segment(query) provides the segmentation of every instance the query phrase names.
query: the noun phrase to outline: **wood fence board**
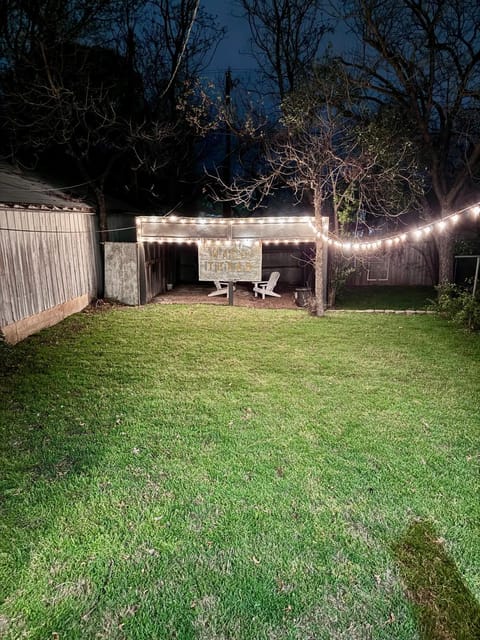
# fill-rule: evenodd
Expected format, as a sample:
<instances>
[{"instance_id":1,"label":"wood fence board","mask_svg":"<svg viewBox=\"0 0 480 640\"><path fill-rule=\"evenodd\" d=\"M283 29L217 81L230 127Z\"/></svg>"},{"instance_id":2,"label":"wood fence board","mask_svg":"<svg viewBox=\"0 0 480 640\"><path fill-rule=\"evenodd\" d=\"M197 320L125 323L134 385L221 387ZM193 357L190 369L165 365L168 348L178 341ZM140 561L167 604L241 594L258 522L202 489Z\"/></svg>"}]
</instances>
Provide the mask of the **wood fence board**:
<instances>
[{"instance_id":1,"label":"wood fence board","mask_svg":"<svg viewBox=\"0 0 480 640\"><path fill-rule=\"evenodd\" d=\"M428 243L422 243L418 245L406 245L398 249L391 250L384 253L371 256L356 257L353 263L357 270L348 278L348 284L354 286L377 285L406 286L429 286L433 284L431 272L425 255L432 249ZM383 273L384 277L378 275Z\"/></svg>"},{"instance_id":2,"label":"wood fence board","mask_svg":"<svg viewBox=\"0 0 480 640\"><path fill-rule=\"evenodd\" d=\"M13 208L0 208L0 327L11 324L86 295L93 299L97 292L99 251L95 230L95 218L90 211L68 211L49 209L11 207Z\"/></svg>"}]
</instances>

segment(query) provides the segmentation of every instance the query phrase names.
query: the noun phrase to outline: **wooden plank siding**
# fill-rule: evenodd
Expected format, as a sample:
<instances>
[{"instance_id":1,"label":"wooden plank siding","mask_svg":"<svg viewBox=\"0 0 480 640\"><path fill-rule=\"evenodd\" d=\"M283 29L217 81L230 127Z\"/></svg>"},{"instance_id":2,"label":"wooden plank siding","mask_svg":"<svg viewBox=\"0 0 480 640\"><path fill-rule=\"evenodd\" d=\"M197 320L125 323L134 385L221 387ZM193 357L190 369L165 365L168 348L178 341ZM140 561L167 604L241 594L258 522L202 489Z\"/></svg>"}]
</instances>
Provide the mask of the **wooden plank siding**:
<instances>
[{"instance_id":1,"label":"wooden plank siding","mask_svg":"<svg viewBox=\"0 0 480 640\"><path fill-rule=\"evenodd\" d=\"M105 242L105 297L133 306L145 304L160 293L164 293L166 289L166 247L158 243L133 243Z\"/></svg>"},{"instance_id":2,"label":"wooden plank siding","mask_svg":"<svg viewBox=\"0 0 480 640\"><path fill-rule=\"evenodd\" d=\"M351 286L380 285L405 286L430 286L434 284L434 278L433 271L430 266L433 260L432 247L431 243L425 243L407 244L399 248L390 250L371 256L359 256L349 262L355 268L355 272L348 278L347 284Z\"/></svg>"},{"instance_id":3,"label":"wooden plank siding","mask_svg":"<svg viewBox=\"0 0 480 640\"><path fill-rule=\"evenodd\" d=\"M78 298L86 296L89 300L97 295L99 275L99 252L94 213L90 210L66 210L16 206L12 207L2 206L0 210L0 328L36 315Z\"/></svg>"}]
</instances>

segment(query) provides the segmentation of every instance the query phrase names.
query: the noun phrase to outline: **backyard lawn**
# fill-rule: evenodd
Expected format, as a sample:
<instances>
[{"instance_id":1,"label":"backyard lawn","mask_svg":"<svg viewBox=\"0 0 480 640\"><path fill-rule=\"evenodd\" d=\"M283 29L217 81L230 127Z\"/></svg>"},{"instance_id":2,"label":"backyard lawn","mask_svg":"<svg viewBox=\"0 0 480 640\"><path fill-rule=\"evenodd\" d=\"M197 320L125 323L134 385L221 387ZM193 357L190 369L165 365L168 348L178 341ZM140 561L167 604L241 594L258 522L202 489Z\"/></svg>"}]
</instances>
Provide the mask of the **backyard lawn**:
<instances>
[{"instance_id":1,"label":"backyard lawn","mask_svg":"<svg viewBox=\"0 0 480 640\"><path fill-rule=\"evenodd\" d=\"M480 425L480 336L467 334L432 315L338 314L317 320L302 310L268 310L222 306L150 305L140 309L116 308L79 314L15 347L0 346L0 637L10 640L171 639L229 640L326 639L472 639L480 637L479 453Z\"/></svg>"},{"instance_id":2,"label":"backyard lawn","mask_svg":"<svg viewBox=\"0 0 480 640\"><path fill-rule=\"evenodd\" d=\"M337 297L336 308L342 309L407 310L422 310L427 309L432 306L434 300L436 300L438 295L434 287L424 286L412 286L408 287L396 286L368 286L346 287L342 289Z\"/></svg>"}]
</instances>

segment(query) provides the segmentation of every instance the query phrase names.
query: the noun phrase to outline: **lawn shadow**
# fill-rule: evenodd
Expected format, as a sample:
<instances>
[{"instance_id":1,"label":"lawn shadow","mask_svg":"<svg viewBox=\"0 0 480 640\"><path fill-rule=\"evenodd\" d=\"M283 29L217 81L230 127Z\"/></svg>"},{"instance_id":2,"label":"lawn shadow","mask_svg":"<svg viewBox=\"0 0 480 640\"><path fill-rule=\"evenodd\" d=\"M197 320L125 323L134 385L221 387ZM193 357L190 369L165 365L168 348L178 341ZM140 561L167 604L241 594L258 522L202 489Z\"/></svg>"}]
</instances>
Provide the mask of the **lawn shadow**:
<instances>
[{"instance_id":1,"label":"lawn shadow","mask_svg":"<svg viewBox=\"0 0 480 640\"><path fill-rule=\"evenodd\" d=\"M480 606L466 586L455 564L445 551L442 540L437 536L432 525L424 521L418 521L411 524L404 535L394 547L394 552L405 586L407 596L413 604L419 627L420 637L424 640L471 640L480 638Z\"/></svg>"}]
</instances>

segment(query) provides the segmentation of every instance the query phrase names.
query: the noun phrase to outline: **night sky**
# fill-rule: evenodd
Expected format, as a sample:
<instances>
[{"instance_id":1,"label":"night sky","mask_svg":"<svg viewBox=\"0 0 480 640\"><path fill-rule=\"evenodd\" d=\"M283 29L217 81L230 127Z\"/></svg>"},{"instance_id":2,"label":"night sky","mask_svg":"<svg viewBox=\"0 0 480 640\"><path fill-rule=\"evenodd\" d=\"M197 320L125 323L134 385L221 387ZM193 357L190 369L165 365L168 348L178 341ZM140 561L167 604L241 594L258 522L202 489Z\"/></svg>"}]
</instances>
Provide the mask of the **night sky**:
<instances>
[{"instance_id":1,"label":"night sky","mask_svg":"<svg viewBox=\"0 0 480 640\"><path fill-rule=\"evenodd\" d=\"M252 70L257 66L253 57L248 54L250 33L246 19L241 17L242 11L234 0L202 0L201 5L208 13L218 16L218 21L221 26L226 26L228 30L226 37L219 46L210 66L211 72L224 72L226 68L230 67L234 70L245 72ZM325 44L330 41L336 51L344 51L352 47L352 38L346 34L345 28L341 25L336 28L336 33L325 37Z\"/></svg>"},{"instance_id":2,"label":"night sky","mask_svg":"<svg viewBox=\"0 0 480 640\"><path fill-rule=\"evenodd\" d=\"M228 30L226 37L219 46L211 65L212 70L224 71L229 66L233 69L250 69L255 66L255 62L251 56L246 53L248 49L249 33L248 25L245 19L238 17L241 11L233 0L202 0L201 4L207 12L218 16L218 21L221 26L226 26Z\"/></svg>"}]
</instances>

